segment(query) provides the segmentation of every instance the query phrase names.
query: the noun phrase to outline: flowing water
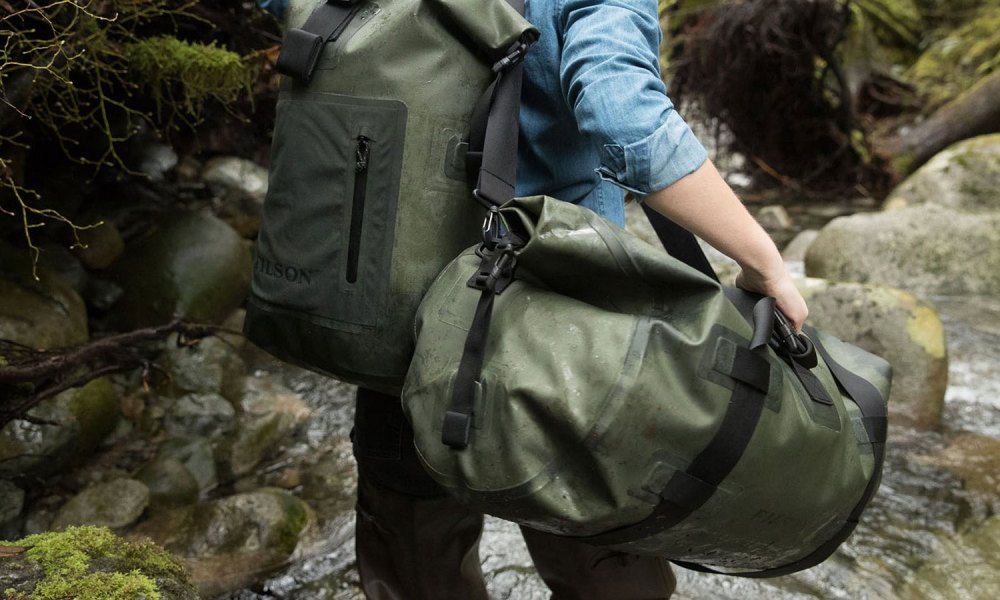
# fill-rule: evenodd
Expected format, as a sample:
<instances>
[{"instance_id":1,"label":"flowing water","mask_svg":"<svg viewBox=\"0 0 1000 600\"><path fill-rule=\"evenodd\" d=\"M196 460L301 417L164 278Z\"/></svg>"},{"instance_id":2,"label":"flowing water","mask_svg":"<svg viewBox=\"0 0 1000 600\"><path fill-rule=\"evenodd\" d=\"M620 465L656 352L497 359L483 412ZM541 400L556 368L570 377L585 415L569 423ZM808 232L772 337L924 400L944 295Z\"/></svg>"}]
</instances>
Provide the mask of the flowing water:
<instances>
[{"instance_id":1,"label":"flowing water","mask_svg":"<svg viewBox=\"0 0 1000 600\"><path fill-rule=\"evenodd\" d=\"M984 298L940 298L935 300L945 323L950 357L949 386L943 424L938 432L920 432L902 427L891 427L884 475L879 494L866 512L859 528L830 561L805 572L766 581L707 575L678 569L678 600L831 599L895 599L917 570L941 549L950 536L986 520L998 499L984 498L964 489L961 479L935 459L957 436L970 432L1000 438L1000 301ZM362 599L354 567L352 498L354 481L347 434L351 425L351 387L296 369L280 368L284 378L316 410L306 429L299 434L291 455L298 455L307 465L300 494L317 510L317 533L304 543L298 558L279 573L251 588L227 596L227 600L286 599ZM488 518L480 552L491 596L497 599L528 600L548 598L548 592L535 573L515 525ZM944 600L983 600L1000 596L986 590L971 597L966 593L938 596Z\"/></svg>"}]
</instances>

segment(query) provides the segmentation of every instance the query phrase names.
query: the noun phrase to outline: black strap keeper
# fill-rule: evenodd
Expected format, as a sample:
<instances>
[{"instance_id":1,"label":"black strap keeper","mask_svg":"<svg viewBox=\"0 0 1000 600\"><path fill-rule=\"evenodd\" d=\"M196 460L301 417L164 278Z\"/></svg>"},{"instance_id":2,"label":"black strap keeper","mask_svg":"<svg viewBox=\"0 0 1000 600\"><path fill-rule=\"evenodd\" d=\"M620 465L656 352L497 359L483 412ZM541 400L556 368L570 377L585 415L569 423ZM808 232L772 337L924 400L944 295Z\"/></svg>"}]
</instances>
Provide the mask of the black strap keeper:
<instances>
[{"instance_id":1,"label":"black strap keeper","mask_svg":"<svg viewBox=\"0 0 1000 600\"><path fill-rule=\"evenodd\" d=\"M466 448L469 443L471 435L472 415L466 414L448 410L445 415L442 432L442 442L453 449L460 450Z\"/></svg>"},{"instance_id":2,"label":"black strap keeper","mask_svg":"<svg viewBox=\"0 0 1000 600\"><path fill-rule=\"evenodd\" d=\"M280 73L294 78L302 82L307 82L311 79L324 44L324 37L296 28L287 30L276 64L276 70Z\"/></svg>"}]
</instances>

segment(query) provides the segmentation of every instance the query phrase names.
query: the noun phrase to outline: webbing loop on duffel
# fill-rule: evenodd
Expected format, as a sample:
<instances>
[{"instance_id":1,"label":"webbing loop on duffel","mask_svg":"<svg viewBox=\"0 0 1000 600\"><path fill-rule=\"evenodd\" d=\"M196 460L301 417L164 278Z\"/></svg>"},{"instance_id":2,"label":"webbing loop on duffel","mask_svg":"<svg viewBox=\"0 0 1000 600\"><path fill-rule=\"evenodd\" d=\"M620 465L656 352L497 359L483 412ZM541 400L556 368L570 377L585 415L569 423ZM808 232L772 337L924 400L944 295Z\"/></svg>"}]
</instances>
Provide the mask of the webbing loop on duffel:
<instances>
[{"instance_id":1,"label":"webbing loop on duffel","mask_svg":"<svg viewBox=\"0 0 1000 600\"><path fill-rule=\"evenodd\" d=\"M286 33L275 67L278 72L306 83L310 81L315 70L321 51L326 43L337 39L360 9L361 0L328 0L316 8L301 28L291 28Z\"/></svg>"}]
</instances>

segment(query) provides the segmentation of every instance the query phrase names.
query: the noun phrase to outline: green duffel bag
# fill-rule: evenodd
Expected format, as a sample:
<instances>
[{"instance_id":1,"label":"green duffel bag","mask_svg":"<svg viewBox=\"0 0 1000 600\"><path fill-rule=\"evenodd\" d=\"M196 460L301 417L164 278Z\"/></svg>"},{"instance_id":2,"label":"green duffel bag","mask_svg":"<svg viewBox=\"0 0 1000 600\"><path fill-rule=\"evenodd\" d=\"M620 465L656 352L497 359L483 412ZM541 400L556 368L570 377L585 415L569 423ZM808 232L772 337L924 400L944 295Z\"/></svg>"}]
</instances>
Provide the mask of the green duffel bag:
<instances>
[{"instance_id":1,"label":"green duffel bag","mask_svg":"<svg viewBox=\"0 0 1000 600\"><path fill-rule=\"evenodd\" d=\"M276 110L268 193L263 209L244 330L250 340L281 359L385 393L399 393L410 359L414 313L424 293L440 270L475 239L485 210L471 195L476 170L504 174L495 166L479 169L475 157L481 149L484 168L492 148L516 147L516 127L511 141L484 145L495 123L488 100L521 93L515 65L538 33L507 0L292 0L277 69L284 75ZM512 197L513 165L506 177L510 193L491 180L477 182L481 197L499 203ZM470 124L478 107L480 136Z\"/></svg>"},{"instance_id":2,"label":"green duffel bag","mask_svg":"<svg viewBox=\"0 0 1000 600\"><path fill-rule=\"evenodd\" d=\"M808 329L808 337L793 335L771 300L723 286L585 209L546 197L517 198L493 213L483 246L465 251L439 275L418 310L418 343L402 397L422 463L437 483L475 509L533 528L633 553L662 556L686 565L710 565L767 577L806 568L826 559L850 533L877 487L881 471L891 370L886 361L819 331Z\"/></svg>"}]
</instances>

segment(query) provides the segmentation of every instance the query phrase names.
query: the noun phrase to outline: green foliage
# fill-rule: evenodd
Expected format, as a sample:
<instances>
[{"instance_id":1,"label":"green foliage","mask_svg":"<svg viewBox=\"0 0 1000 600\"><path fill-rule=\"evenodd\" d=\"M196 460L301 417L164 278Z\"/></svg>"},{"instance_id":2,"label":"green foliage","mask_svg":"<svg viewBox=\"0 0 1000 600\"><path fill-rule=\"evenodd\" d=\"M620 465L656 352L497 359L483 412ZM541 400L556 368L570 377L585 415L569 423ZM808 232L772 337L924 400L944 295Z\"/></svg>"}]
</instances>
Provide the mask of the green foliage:
<instances>
[{"instance_id":1,"label":"green foliage","mask_svg":"<svg viewBox=\"0 0 1000 600\"><path fill-rule=\"evenodd\" d=\"M150 542L127 542L104 528L86 526L68 528L62 532L50 532L28 536L15 542L0 542L5 545L27 548L26 557L42 566L46 578L36 586L29 597L38 600L56 600L68 598L79 600L134 600L140 598L155 600L160 597L155 577L167 577L187 581L187 575L178 560ZM99 559L112 561L118 570L90 572L93 561ZM4 592L4 600L20 600L20 594L9 589Z\"/></svg>"}]
</instances>

